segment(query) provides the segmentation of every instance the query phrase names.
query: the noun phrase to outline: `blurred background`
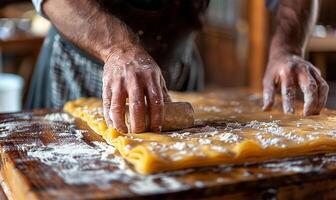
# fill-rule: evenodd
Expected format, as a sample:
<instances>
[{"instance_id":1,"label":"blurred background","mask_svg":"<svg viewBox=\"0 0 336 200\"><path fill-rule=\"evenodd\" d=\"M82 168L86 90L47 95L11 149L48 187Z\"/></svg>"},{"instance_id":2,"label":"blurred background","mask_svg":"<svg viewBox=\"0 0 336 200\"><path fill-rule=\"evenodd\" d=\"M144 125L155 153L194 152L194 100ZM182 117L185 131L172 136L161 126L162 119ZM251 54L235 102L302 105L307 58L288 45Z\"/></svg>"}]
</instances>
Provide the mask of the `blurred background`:
<instances>
[{"instance_id":1,"label":"blurred background","mask_svg":"<svg viewBox=\"0 0 336 200\"><path fill-rule=\"evenodd\" d=\"M197 38L197 43L200 49L205 67L206 85L210 87L250 87L257 91L261 91L261 83L267 60L268 47L272 32L274 19L271 12L266 9L263 0L211 0L207 13L206 25ZM1 0L0 5L0 112L21 110L21 102L25 101L37 58L44 38L50 25L48 21L36 15L30 0ZM321 69L323 75L330 84L328 107L336 108L336 57L336 16L333 12L336 5L336 0L322 0L319 19L309 43L306 56L313 64ZM6 76L2 72L15 74L11 76ZM8 99L12 99L12 105L8 105ZM8 90L14 91L9 94Z\"/></svg>"}]
</instances>

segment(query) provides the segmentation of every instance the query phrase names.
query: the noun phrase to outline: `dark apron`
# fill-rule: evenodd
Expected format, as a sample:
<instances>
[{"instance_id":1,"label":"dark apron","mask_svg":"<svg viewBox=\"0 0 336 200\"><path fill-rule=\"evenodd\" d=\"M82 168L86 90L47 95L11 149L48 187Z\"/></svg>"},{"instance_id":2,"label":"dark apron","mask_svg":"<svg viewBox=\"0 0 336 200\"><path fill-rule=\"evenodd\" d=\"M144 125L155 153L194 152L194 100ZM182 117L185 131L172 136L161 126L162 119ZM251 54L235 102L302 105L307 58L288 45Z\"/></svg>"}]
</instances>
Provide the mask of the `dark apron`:
<instances>
[{"instance_id":1,"label":"dark apron","mask_svg":"<svg viewBox=\"0 0 336 200\"><path fill-rule=\"evenodd\" d=\"M201 89L203 86L203 67L200 56L194 43L195 31L201 28L203 14L208 4L207 0L187 0L181 1L161 0L111 0L109 1L101 1L103 6L112 14L124 21L139 37L144 47L159 65L167 84L168 89L182 91L192 91ZM86 53L73 45L58 33L56 29L51 28L43 46L36 68L33 78L27 103L25 108L59 108L63 106L65 102L82 97L97 97L101 98L102 92L102 82L103 64L91 57Z\"/></svg>"}]
</instances>

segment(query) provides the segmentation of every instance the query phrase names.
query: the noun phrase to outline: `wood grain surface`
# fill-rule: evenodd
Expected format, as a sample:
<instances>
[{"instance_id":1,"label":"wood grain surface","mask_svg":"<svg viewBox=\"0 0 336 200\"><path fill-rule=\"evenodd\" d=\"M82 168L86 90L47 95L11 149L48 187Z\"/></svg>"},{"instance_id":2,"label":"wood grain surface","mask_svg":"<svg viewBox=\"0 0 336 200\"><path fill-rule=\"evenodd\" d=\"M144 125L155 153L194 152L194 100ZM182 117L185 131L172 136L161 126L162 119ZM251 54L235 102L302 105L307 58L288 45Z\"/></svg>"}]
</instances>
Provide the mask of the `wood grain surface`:
<instances>
[{"instance_id":1,"label":"wood grain surface","mask_svg":"<svg viewBox=\"0 0 336 200\"><path fill-rule=\"evenodd\" d=\"M6 193L9 199L105 199L223 199L270 199L274 198L283 199L336 199L336 152L332 153L278 160L260 163L249 163L238 165L209 167L194 169L190 169L144 176L135 173L129 165L123 161L117 153L113 151L113 147L109 147L80 120L74 120L59 110L36 110L17 113L0 115L1 180L5 192L0 192L0 198Z\"/></svg>"}]
</instances>

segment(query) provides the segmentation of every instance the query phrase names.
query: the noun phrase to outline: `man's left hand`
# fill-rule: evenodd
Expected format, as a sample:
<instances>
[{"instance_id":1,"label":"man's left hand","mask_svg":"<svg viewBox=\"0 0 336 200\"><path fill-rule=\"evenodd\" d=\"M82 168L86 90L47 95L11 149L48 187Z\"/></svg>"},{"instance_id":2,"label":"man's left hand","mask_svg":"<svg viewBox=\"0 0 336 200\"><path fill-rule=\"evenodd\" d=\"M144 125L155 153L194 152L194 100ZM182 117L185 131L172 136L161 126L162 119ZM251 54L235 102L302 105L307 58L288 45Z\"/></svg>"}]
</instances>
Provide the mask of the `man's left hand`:
<instances>
[{"instance_id":1,"label":"man's left hand","mask_svg":"<svg viewBox=\"0 0 336 200\"><path fill-rule=\"evenodd\" d=\"M273 105L277 86L281 86L282 104L284 113L289 114L293 114L295 110L296 87L299 86L304 95L304 104L303 115L318 115L326 103L329 89L328 85L321 75L320 70L299 56L291 54L282 55L270 58L263 81L263 95L264 103L263 110L270 110Z\"/></svg>"}]
</instances>

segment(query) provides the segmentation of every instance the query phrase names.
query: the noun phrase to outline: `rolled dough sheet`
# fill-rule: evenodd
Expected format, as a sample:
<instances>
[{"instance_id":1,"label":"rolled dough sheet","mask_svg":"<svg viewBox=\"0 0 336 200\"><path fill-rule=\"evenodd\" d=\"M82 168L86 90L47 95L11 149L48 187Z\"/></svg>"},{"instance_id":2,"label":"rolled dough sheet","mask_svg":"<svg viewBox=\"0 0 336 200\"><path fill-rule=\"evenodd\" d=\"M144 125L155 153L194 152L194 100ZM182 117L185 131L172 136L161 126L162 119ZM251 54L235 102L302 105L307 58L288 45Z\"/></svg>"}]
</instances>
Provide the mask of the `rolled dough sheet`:
<instances>
[{"instance_id":1,"label":"rolled dough sheet","mask_svg":"<svg viewBox=\"0 0 336 200\"><path fill-rule=\"evenodd\" d=\"M334 111L326 111L319 116L303 117L299 115L283 115L278 108L271 112L260 112L259 97L245 93L237 95L215 92L201 95L194 93L172 93L173 99L180 101L188 101L193 105L195 112L195 127L177 132L130 134L121 134L112 128L107 126L104 120L101 100L94 98L85 98L68 102L64 107L65 111L85 121L96 133L100 135L110 144L114 146L127 161L133 165L135 170L142 174L148 174L186 168L226 164L253 162L311 154L336 151L336 116Z\"/></svg>"}]
</instances>

